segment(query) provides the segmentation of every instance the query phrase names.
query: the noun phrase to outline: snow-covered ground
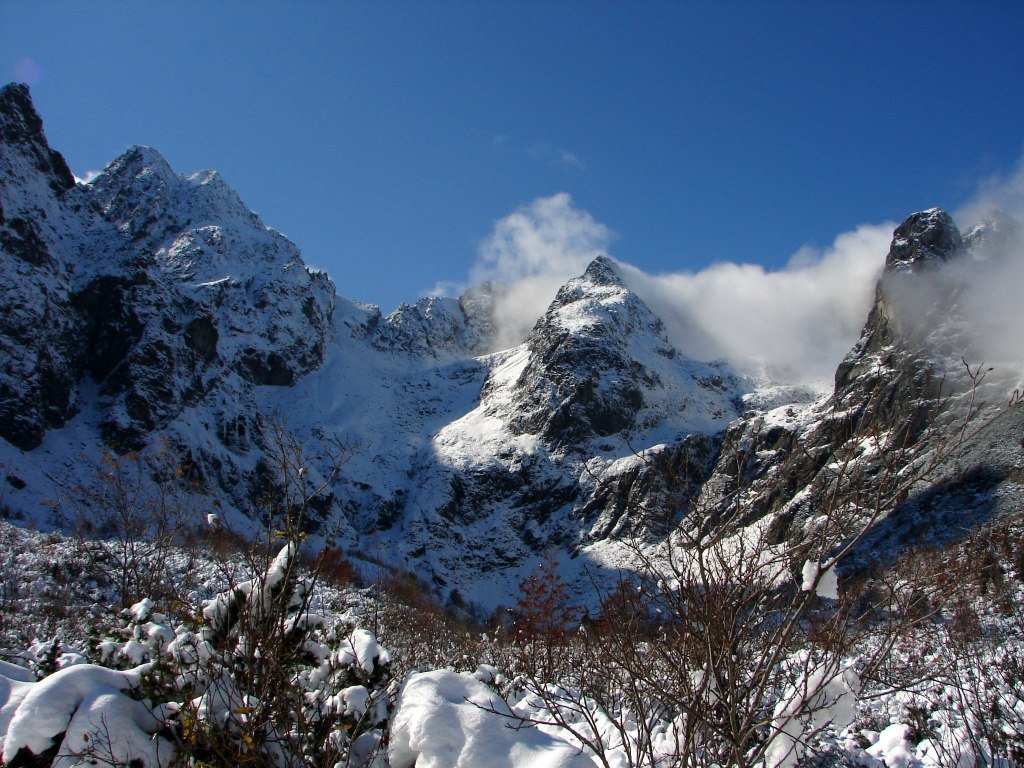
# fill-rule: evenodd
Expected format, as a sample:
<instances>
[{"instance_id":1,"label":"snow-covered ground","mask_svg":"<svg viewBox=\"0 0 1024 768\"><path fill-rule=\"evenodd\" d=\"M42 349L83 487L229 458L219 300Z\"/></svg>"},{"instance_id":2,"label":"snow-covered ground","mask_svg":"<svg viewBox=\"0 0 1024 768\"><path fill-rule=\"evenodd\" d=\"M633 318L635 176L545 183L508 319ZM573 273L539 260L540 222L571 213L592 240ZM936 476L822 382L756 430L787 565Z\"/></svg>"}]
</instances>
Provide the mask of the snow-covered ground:
<instances>
[{"instance_id":1,"label":"snow-covered ground","mask_svg":"<svg viewBox=\"0 0 1024 768\"><path fill-rule=\"evenodd\" d=\"M270 609L269 596L282 586L294 549L281 547L262 576L241 561L180 553L165 560L167 582L186 584L195 609L177 605L171 614L157 601L143 599L119 614L110 580L96 574L78 542L0 524L4 589L0 601L0 749L9 764L18 753L57 751L57 765L72 766L101 749L109 760L139 759L144 766L167 765L177 747L166 727L181 728L181 705L154 686L154 663L180 665L183 671L220 657L215 638L227 624L227 601L242 596L262 612ZM979 575L948 587L949 603L894 645L884 673L862 681L863 657L850 657L827 669L808 666L807 651L796 650L783 667L810 670L779 691L760 764L767 768L802 764L800 754L826 765L858 765L873 768L950 768L967 764L1013 765L1024 745L1024 676L1020 675L1024 636L1019 609L1024 602L1019 543L1006 560L983 555ZM314 598L286 624L317 632L309 665L295 680L315 691L325 711L356 724L373 707L381 725L344 744L353 766L497 766L510 768L647 765L629 740L642 738L634 716L575 695L556 680L541 690L517 674L515 656L493 638L472 651L494 656L446 668L413 671L387 685L377 673L397 661L366 629L350 629L377 614L369 592L339 592L322 582ZM967 569L972 559L1022 532L1014 525L930 557L937 571ZM647 724L648 744L667 761L677 749L682 725L668 710ZM245 718L258 703L232 688L233 717ZM821 600L841 598L844 586L827 578L816 584ZM195 700L199 718L211 718L216 713L200 697ZM203 613L202 630L188 628L196 611ZM333 670L355 668L363 683ZM351 628L338 636L325 630L339 624ZM813 581L814 564L807 564L801 577ZM399 639L400 627L380 629ZM552 717L552 705L561 701L560 717ZM886 641L882 622L877 638ZM30 639L32 626L43 631Z\"/></svg>"}]
</instances>

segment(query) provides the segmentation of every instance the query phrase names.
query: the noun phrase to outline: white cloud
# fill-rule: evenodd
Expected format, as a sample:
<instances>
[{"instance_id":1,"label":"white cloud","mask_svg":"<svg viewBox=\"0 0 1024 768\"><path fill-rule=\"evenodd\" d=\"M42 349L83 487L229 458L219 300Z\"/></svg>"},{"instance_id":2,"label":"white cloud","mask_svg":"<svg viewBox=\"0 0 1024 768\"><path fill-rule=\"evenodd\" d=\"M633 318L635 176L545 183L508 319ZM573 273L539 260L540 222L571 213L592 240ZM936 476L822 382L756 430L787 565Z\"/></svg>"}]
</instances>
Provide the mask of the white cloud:
<instances>
[{"instance_id":1,"label":"white cloud","mask_svg":"<svg viewBox=\"0 0 1024 768\"><path fill-rule=\"evenodd\" d=\"M101 174L101 171L97 170L87 170L83 176L74 175L75 182L79 184L88 184Z\"/></svg>"},{"instance_id":2,"label":"white cloud","mask_svg":"<svg viewBox=\"0 0 1024 768\"><path fill-rule=\"evenodd\" d=\"M505 283L510 287L496 306L496 316L501 332L499 341L509 346L520 342L551 301L560 286L571 277L579 275L594 257L605 252L614 236L611 230L597 221L588 213L574 206L570 196L565 192L546 197L538 198L496 222L491 235L480 245L477 262L471 271L469 284L474 285L490 280Z\"/></svg>"},{"instance_id":3,"label":"white cloud","mask_svg":"<svg viewBox=\"0 0 1024 768\"><path fill-rule=\"evenodd\" d=\"M757 264L718 263L696 271L654 275L619 261L626 281L664 322L672 343L686 354L702 360L726 359L740 372L769 375L784 380L828 385L839 362L855 343L866 318L896 223L863 224L837 236L830 246L820 249L805 246L792 255L783 269L769 270ZM607 253L614 236L609 228L575 205L567 193L539 198L496 222L490 236L482 243L468 285L494 279L510 286L495 309L503 347L522 342L564 281L581 274L595 255ZM1004 257L948 267L937 279L962 276L965 269L972 271L970 288L960 294L968 328L974 328L970 360L1019 369L1022 350L1014 319L1018 315L1020 286L1024 285L1024 231L999 247ZM954 216L964 231L994 207L1024 223L1024 161L1010 175L987 180Z\"/></svg>"},{"instance_id":4,"label":"white cloud","mask_svg":"<svg viewBox=\"0 0 1024 768\"><path fill-rule=\"evenodd\" d=\"M825 383L830 380L838 363L857 339L871 304L873 289L884 262L894 224L863 225L837 237L831 246L822 250L805 247L791 257L785 269L770 271L757 264L719 263L695 272L649 275L635 267L623 265L626 281L664 321L674 347L697 359L725 358L743 373L766 374L788 381Z\"/></svg>"},{"instance_id":5,"label":"white cloud","mask_svg":"<svg viewBox=\"0 0 1024 768\"><path fill-rule=\"evenodd\" d=\"M469 287L468 284L454 281L445 280L441 280L428 290L421 292L422 297L436 296L457 297Z\"/></svg>"},{"instance_id":6,"label":"white cloud","mask_svg":"<svg viewBox=\"0 0 1024 768\"><path fill-rule=\"evenodd\" d=\"M804 248L793 255L785 269L771 272L755 264L715 264L697 272L651 275L620 261L626 281L665 322L672 342L686 354L702 359L726 358L745 372L768 370L777 375L800 380L830 378L838 362L856 340L870 306L874 284L883 264L894 224L865 225L842 235L826 250ZM510 346L522 341L565 281L582 273L593 257L607 252L614 235L610 229L573 204L569 194L563 193L537 199L496 222L492 233L482 244L468 284L496 279L511 286L499 301L496 310L501 345Z\"/></svg>"},{"instance_id":7,"label":"white cloud","mask_svg":"<svg viewBox=\"0 0 1024 768\"><path fill-rule=\"evenodd\" d=\"M556 272L571 275L588 264L595 256L605 252L614 235L610 229L597 221L587 212L573 205L570 194L561 192L549 197L538 198L497 221L491 234L480 246L479 259L471 274L472 280L499 279L509 282L531 276Z\"/></svg>"}]
</instances>

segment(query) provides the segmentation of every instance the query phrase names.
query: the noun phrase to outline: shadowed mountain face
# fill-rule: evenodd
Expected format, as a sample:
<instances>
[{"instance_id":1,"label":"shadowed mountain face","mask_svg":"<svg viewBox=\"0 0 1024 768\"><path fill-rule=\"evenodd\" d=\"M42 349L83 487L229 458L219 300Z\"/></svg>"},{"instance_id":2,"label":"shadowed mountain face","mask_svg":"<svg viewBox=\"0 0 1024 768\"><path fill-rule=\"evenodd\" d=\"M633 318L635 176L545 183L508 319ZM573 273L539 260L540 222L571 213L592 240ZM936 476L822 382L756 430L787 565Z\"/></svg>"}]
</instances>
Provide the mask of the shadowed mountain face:
<instances>
[{"instance_id":1,"label":"shadowed mountain face","mask_svg":"<svg viewBox=\"0 0 1024 768\"><path fill-rule=\"evenodd\" d=\"M49 148L42 131L42 121L33 108L26 86L9 86L0 93L0 294L4 305L0 325L0 357L4 368L0 384L0 435L21 449L36 447L46 429L61 426L74 410L74 386L79 364L74 312L70 304L71 285L62 238L73 222L61 199L76 184L62 157Z\"/></svg>"},{"instance_id":2,"label":"shadowed mountain face","mask_svg":"<svg viewBox=\"0 0 1024 768\"><path fill-rule=\"evenodd\" d=\"M135 146L116 159L90 186L75 186L59 156L47 147L42 128L23 87L10 86L0 93L0 124L19 126L19 130L6 130L0 159L6 179L2 194L6 229L23 235L3 240L4 278L18 277L4 293L7 320L23 316L29 330L6 321L0 333L11 348L10 360L37 369L29 375L4 375L12 417L3 419L0 434L20 448L36 448L46 429L62 424L77 409L78 383L87 378L97 386L103 412L101 432L114 448L137 448L225 381L243 396L252 385L292 383L321 364L334 306L334 288L326 276L307 271L295 246L262 225L215 172L178 177L155 150ZM34 367L33 357L47 360Z\"/></svg>"},{"instance_id":3,"label":"shadowed mountain face","mask_svg":"<svg viewBox=\"0 0 1024 768\"><path fill-rule=\"evenodd\" d=\"M723 362L691 360L668 342L661 321L630 288L613 260L601 257L563 287L521 347L494 352L493 299L500 286L480 286L458 299L428 298L384 316L377 308L339 297L327 275L307 269L296 246L261 222L215 171L181 176L153 149L133 146L88 185L76 185L64 161L48 144L25 86L7 86L0 93L0 457L8 478L7 504L17 516L52 525L44 500L91 481L90 465L105 449L120 452L168 444L224 504L228 523L242 529L259 527L254 491L275 480L274 433L280 425L301 442L311 483L327 483L307 524L317 536L406 567L485 606L506 601L540 554L551 545L564 552L569 576L584 590L587 576L620 566L615 543L627 536L654 543L677 525L709 531L727 517L743 525L768 517L777 537L800 535L828 491L831 467L855 454L869 475L895 456L901 467L937 451L936 412L952 425L971 382L960 372L956 302L920 288L923 277L965 260L1001 258L1016 224L1004 218L962 235L948 215L936 209L912 215L897 229L862 337L840 365L831 397L750 412L744 402L768 402ZM949 460L943 488L957 488L954 463L990 480L990 501L1020 476L1017 423L1005 419L991 435L985 454L969 446ZM905 520L946 515L970 495L949 491L944 503L934 494ZM334 473L331 448L338 439L356 446L352 458ZM909 505L918 496L912 486L901 495ZM727 515L742 497L743 515Z\"/></svg>"}]
</instances>

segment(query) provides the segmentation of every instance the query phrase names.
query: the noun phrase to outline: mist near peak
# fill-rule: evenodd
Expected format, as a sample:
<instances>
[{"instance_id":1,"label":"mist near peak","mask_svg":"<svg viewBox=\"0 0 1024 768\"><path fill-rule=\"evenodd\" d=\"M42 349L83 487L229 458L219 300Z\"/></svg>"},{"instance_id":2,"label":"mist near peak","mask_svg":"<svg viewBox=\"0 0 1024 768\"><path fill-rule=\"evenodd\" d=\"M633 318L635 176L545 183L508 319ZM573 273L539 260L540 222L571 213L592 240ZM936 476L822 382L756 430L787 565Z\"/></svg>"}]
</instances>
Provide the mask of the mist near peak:
<instances>
[{"instance_id":1,"label":"mist near peak","mask_svg":"<svg viewBox=\"0 0 1024 768\"><path fill-rule=\"evenodd\" d=\"M481 244L465 285L445 285L450 291L490 281L502 288L495 293L496 348L508 348L523 342L565 282L580 275L598 254L613 257L626 284L663 320L670 342L683 353L699 360L725 360L739 373L780 383L811 385L824 392L831 387L836 367L858 339L870 308L897 222L864 223L836 236L827 248L803 247L791 256L783 268L772 270L753 263L717 262L699 270L652 274L611 254L615 233L562 193L536 199L495 222L491 233ZM899 297L905 326L921 325L920 332L936 339L934 308L954 296L956 310L945 325L944 347L960 344L966 359L1022 377L1024 350L1013 321L1024 285L1024 225L1024 170L1022 161L1011 174L984 180L970 200L953 213L965 234L966 257L953 259L931 274L914 276L921 285Z\"/></svg>"},{"instance_id":2,"label":"mist near peak","mask_svg":"<svg viewBox=\"0 0 1024 768\"><path fill-rule=\"evenodd\" d=\"M495 305L494 316L497 333L496 345L500 348L509 348L522 342L538 319L542 316L561 286L569 279L582 273L593 258L607 252L615 233L573 204L570 195L564 192L547 197L540 197L495 222L491 234L480 244L477 261L471 269L469 285L491 282L502 286Z\"/></svg>"},{"instance_id":3,"label":"mist near peak","mask_svg":"<svg viewBox=\"0 0 1024 768\"><path fill-rule=\"evenodd\" d=\"M1011 389L1024 384L1024 351L1015 319L1019 314L1021 288L1024 284L1024 242L1015 237L1012 250L1001 247L997 252L986 253L987 248L967 247L958 252L947 262L932 268L883 276L883 283L889 316L899 335L946 360L946 374L964 374L963 364L985 372L988 383Z\"/></svg>"},{"instance_id":4,"label":"mist near peak","mask_svg":"<svg viewBox=\"0 0 1024 768\"><path fill-rule=\"evenodd\" d=\"M653 275L616 258L624 282L664 321L669 340L684 354L702 360L726 359L738 372L789 383L820 383L824 388L842 357L856 340L870 306L873 291L895 223L862 226L839 236L826 249L803 248L794 254L782 270L768 270L756 264L718 263L698 271ZM496 300L495 315L499 347L506 348L522 342L566 281L581 274L595 257L608 254L615 233L574 204L566 192L536 199L496 222L490 235L482 243L470 276L469 285L489 281L505 285Z\"/></svg>"},{"instance_id":5,"label":"mist near peak","mask_svg":"<svg viewBox=\"0 0 1024 768\"><path fill-rule=\"evenodd\" d=\"M839 362L857 339L870 306L894 224L863 225L838 237L825 249L805 247L795 253L784 268L770 271L757 264L717 263L696 272L650 275L630 265L623 265L626 282L664 320L671 343L686 354L699 359L725 359L740 373L784 383L803 383L826 390Z\"/></svg>"},{"instance_id":6,"label":"mist near peak","mask_svg":"<svg viewBox=\"0 0 1024 768\"><path fill-rule=\"evenodd\" d=\"M1024 154L1018 160L1013 170L1008 174L995 174L981 181L974 194L968 201L953 212L954 219L963 226L972 227L993 218L994 212L1000 211L1019 222L1024 222Z\"/></svg>"},{"instance_id":7,"label":"mist near peak","mask_svg":"<svg viewBox=\"0 0 1024 768\"><path fill-rule=\"evenodd\" d=\"M973 198L955 212L954 217L964 236L964 248L934 269L921 271L906 280L892 280L885 286L902 331L917 336L953 360L960 357L972 367L986 371L989 383L1005 389L1021 388L1024 384L1024 345L1017 320L1020 316L1021 295L1024 290L1024 162L1020 162L1010 175L993 177L982 182Z\"/></svg>"}]
</instances>

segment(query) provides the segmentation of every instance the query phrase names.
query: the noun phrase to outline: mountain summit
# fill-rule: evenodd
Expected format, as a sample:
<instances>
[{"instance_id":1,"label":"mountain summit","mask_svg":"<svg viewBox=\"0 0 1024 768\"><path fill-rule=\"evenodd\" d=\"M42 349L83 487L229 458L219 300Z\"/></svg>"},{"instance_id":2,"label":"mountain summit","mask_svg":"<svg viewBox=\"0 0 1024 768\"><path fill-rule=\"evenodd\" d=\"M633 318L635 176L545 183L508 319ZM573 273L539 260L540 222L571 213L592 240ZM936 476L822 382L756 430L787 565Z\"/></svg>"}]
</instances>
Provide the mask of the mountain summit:
<instances>
[{"instance_id":1,"label":"mountain summit","mask_svg":"<svg viewBox=\"0 0 1024 768\"><path fill-rule=\"evenodd\" d=\"M950 258L962 245L961 233L949 214L938 208L932 208L910 216L895 229L891 246L885 261L886 271L896 271L944 261Z\"/></svg>"},{"instance_id":2,"label":"mountain summit","mask_svg":"<svg viewBox=\"0 0 1024 768\"><path fill-rule=\"evenodd\" d=\"M721 363L691 359L672 346L660 318L635 294L615 260L601 255L562 287L522 345L494 351L496 285L479 286L458 298L426 298L385 315L375 307L339 297L328 276L307 268L297 247L250 212L219 173L177 174L153 148L131 147L89 184L75 184L64 160L50 148L24 85L0 90L0 462L6 470L10 514L43 526L62 525L45 501L94 482L89 459L165 445L221 500L225 524L242 532L260 529L253 500L281 480L274 467L282 433L302 447L304 477L324 490L310 502L306 525L314 540L344 547L357 561L367 553L418 573L443 594L453 591L486 607L505 602L546 549L559 552L577 589L624 564L623 540L655 546L672 530L714 533L722 509L742 498L745 525L766 526L778 537L803 535L828 490L830 471L863 458L867 478L886 460L908 466L936 452L932 415L946 411L948 388L970 384L954 373L962 352L957 301L970 269L936 293L933 279L964 259L997 261L1016 224L1004 220L961 234L949 215L935 208L912 215L897 228L862 336L836 372L834 393L815 403L778 401ZM1013 433L1016 425L994 436L986 456L963 452L956 460L988 480L977 497L959 498L961 518L993 513L1023 468ZM931 526L950 511L932 500ZM355 447L339 467L338 444ZM951 474L948 487L965 487Z\"/></svg>"},{"instance_id":3,"label":"mountain summit","mask_svg":"<svg viewBox=\"0 0 1024 768\"><path fill-rule=\"evenodd\" d=\"M647 430L669 419L679 431L713 433L737 414L734 403L739 394L738 384L719 366L709 365L685 358L668 342L663 323L625 283L613 261L601 255L592 261L581 276L566 282L524 343L530 358L512 386L509 421L514 432L537 434L554 447L571 447L586 439Z\"/></svg>"}]
</instances>

